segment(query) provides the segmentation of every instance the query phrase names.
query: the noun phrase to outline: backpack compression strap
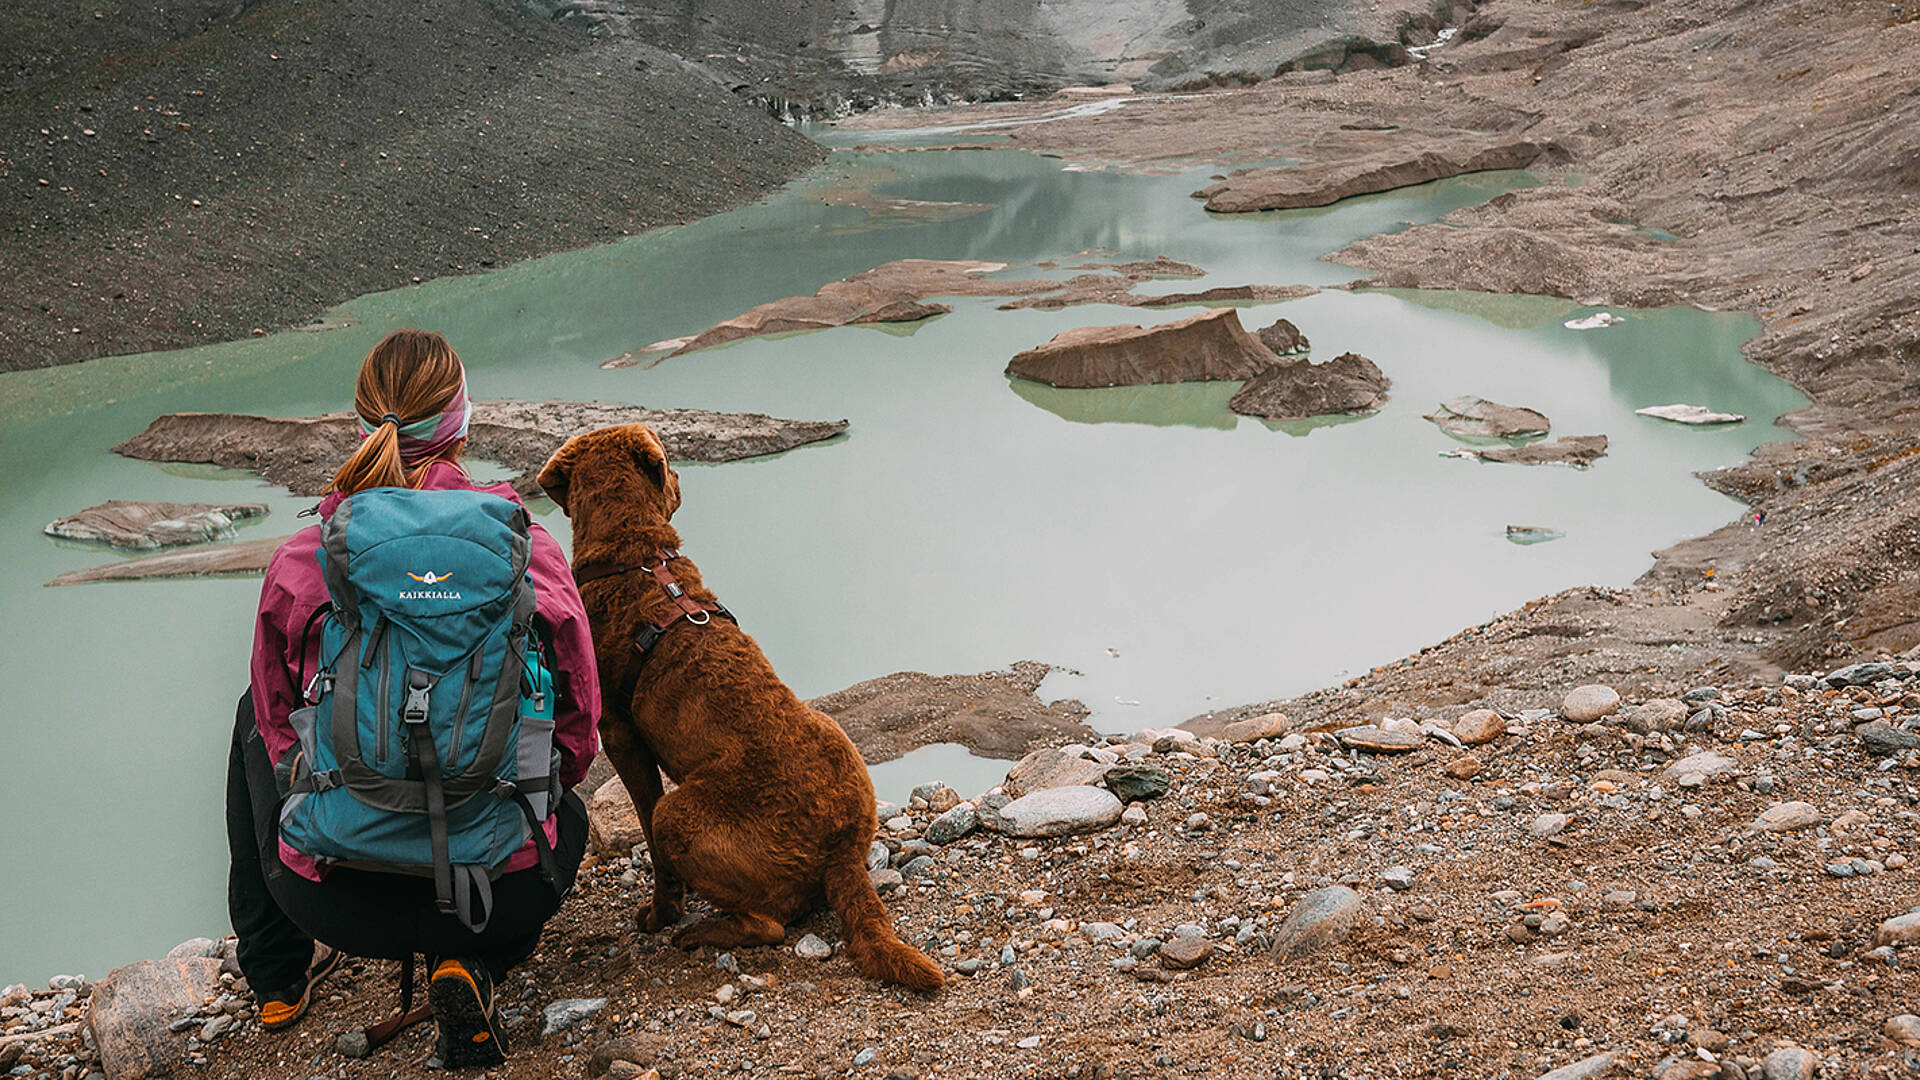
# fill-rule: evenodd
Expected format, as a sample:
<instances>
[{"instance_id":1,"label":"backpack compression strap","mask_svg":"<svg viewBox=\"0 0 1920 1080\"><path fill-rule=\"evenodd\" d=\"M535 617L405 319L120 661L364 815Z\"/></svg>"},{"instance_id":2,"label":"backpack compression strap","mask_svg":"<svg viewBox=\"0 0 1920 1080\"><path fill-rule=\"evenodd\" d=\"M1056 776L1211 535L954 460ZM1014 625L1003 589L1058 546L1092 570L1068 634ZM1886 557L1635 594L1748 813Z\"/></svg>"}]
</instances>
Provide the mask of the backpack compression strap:
<instances>
[{"instance_id":1,"label":"backpack compression strap","mask_svg":"<svg viewBox=\"0 0 1920 1080\"><path fill-rule=\"evenodd\" d=\"M441 913L453 915L476 934L484 931L490 919L491 884L485 873L467 865L456 867L451 863L443 772L427 722L429 694L434 684L431 675L411 669L407 673L406 697L401 712L421 769L432 852L436 905ZM477 894L480 908L477 919L472 909L472 897Z\"/></svg>"}]
</instances>

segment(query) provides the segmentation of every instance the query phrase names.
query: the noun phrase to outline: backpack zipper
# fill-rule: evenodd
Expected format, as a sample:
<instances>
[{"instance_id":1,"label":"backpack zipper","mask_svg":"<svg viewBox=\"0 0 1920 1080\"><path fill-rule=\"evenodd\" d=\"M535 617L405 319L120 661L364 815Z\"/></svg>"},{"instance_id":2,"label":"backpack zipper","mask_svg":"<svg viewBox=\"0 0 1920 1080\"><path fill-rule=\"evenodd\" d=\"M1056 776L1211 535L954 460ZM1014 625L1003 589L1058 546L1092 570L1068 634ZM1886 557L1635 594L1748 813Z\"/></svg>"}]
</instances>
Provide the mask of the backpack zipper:
<instances>
[{"instance_id":1,"label":"backpack zipper","mask_svg":"<svg viewBox=\"0 0 1920 1080\"><path fill-rule=\"evenodd\" d=\"M447 765L449 769L457 768L465 730L468 723L473 687L480 673L484 651L484 644L473 652L457 709L454 729L452 733Z\"/></svg>"},{"instance_id":2,"label":"backpack zipper","mask_svg":"<svg viewBox=\"0 0 1920 1080\"><path fill-rule=\"evenodd\" d=\"M380 675L376 705L379 721L377 729L376 764L384 764L388 761L390 733L393 718L390 703L391 678L390 645L383 632L385 627L383 621L376 629L376 647L379 651L378 660L380 667Z\"/></svg>"}]
</instances>

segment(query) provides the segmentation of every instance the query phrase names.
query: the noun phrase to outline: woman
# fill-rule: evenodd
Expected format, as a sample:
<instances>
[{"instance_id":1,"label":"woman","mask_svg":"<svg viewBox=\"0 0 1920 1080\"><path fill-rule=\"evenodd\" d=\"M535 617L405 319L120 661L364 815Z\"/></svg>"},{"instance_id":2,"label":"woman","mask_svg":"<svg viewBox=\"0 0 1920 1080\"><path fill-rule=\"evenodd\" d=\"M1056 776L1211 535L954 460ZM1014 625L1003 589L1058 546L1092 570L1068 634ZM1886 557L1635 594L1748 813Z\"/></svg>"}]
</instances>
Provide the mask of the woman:
<instances>
[{"instance_id":1,"label":"woman","mask_svg":"<svg viewBox=\"0 0 1920 1080\"><path fill-rule=\"evenodd\" d=\"M431 960L428 996L438 1031L436 1054L445 1067L499 1063L505 1049L493 1002L492 986L536 948L542 927L571 885L587 841L585 813L570 789L582 780L596 752L599 689L588 625L564 552L544 530L528 523L509 484L476 488L459 463L472 410L462 363L440 334L400 329L378 343L361 366L355 397L363 442L339 470L318 510L323 522L291 536L270 562L261 594L248 695L240 703L230 758L227 813L231 860L229 904L242 970L257 996L263 1028L285 1028L304 1015L316 986L344 954L407 960L420 953ZM517 658L500 685L551 663L555 701L550 704L555 771L564 798L547 799L548 776L536 804L551 810L537 832L515 821L502 850L531 835L508 859L461 883L457 913L442 882L428 876L340 865L353 860L315 856L309 827L300 849L279 828L296 792L328 788L313 743L315 692L333 687L333 665L350 681L356 668L337 656L351 649L371 664L380 647L343 646L324 631L339 606L327 583L331 558L336 510L358 493L404 508L409 497L381 488L483 493L514 502L512 506L474 499L497 517L518 523L521 553L535 600L530 663ZM438 777L431 735L423 748L407 742L398 783L420 784L419 748ZM437 865L445 865L445 827L435 837ZM357 525L371 510L337 515ZM454 585L408 595L442 596ZM336 655L323 661L323 641L329 640ZM531 804L522 798L528 823L537 819ZM442 581L430 569L413 580Z\"/></svg>"}]
</instances>

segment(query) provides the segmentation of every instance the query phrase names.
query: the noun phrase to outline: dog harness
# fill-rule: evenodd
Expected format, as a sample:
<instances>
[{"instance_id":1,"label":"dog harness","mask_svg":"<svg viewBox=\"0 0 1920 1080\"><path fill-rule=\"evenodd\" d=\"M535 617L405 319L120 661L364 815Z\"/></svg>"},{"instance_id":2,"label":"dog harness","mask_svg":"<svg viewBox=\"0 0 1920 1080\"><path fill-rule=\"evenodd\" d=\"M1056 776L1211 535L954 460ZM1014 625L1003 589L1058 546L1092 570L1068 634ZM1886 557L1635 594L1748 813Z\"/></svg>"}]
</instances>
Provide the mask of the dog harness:
<instances>
[{"instance_id":1,"label":"dog harness","mask_svg":"<svg viewBox=\"0 0 1920 1080\"><path fill-rule=\"evenodd\" d=\"M643 559L641 563L605 563L589 564L575 569L574 574L577 588L604 578L638 572L649 574L676 604L679 610L673 617L659 623L645 622L632 640L636 658L618 693L609 703L620 709L627 709L640 670L652 649L666 632L682 621L697 626L707 625L716 615L738 625L738 619L720 603L702 604L688 596L671 571L669 563L681 557L675 549L662 548L651 563Z\"/></svg>"}]
</instances>

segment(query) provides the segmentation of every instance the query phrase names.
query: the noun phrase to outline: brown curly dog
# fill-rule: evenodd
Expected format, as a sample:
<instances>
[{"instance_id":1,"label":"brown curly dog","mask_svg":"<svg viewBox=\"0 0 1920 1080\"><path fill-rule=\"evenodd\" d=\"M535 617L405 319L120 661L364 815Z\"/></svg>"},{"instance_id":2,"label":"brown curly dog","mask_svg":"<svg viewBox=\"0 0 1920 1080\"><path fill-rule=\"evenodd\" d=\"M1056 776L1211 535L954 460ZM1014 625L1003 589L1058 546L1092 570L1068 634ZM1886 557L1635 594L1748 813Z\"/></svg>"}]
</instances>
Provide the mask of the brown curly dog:
<instances>
[{"instance_id":1,"label":"brown curly dog","mask_svg":"<svg viewBox=\"0 0 1920 1080\"><path fill-rule=\"evenodd\" d=\"M687 885L722 913L682 929L673 938L679 946L727 948L781 943L788 923L826 899L839 912L850 958L867 976L926 992L944 984L938 966L896 936L864 865L877 826L874 790L860 754L833 720L802 703L778 677L754 641L727 618L691 561L677 554L679 537L669 521L681 502L679 482L657 437L643 424L599 429L568 440L545 465L537 481L571 519L573 563L593 632L606 709L599 726L605 750L635 801L653 863L654 897L636 913L641 929L653 933L680 918ZM678 786L663 795L662 772Z\"/></svg>"}]
</instances>

